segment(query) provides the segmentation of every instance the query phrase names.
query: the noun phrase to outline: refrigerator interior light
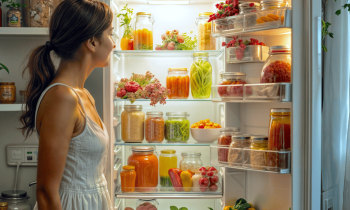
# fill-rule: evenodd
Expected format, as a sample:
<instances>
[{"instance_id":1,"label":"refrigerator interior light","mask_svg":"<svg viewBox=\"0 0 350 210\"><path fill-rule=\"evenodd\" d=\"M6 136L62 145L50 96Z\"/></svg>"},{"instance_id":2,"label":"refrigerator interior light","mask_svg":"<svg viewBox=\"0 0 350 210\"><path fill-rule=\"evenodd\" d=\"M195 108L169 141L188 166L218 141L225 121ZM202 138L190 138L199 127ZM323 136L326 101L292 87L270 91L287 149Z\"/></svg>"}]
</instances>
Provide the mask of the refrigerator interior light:
<instances>
[{"instance_id":1,"label":"refrigerator interior light","mask_svg":"<svg viewBox=\"0 0 350 210\"><path fill-rule=\"evenodd\" d=\"M189 4L190 1L189 0L185 1L181 0L179 1L175 1L159 0L148 0L148 4Z\"/></svg>"}]
</instances>

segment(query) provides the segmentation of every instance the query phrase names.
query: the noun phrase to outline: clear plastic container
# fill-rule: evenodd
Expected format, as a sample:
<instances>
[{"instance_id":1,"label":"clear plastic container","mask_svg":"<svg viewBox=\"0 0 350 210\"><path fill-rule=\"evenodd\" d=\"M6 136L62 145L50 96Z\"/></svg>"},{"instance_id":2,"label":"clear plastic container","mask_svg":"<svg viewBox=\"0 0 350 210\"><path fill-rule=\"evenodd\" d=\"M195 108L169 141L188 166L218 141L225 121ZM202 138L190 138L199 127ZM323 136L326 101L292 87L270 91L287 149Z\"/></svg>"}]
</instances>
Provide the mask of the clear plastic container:
<instances>
[{"instance_id":1,"label":"clear plastic container","mask_svg":"<svg viewBox=\"0 0 350 210\"><path fill-rule=\"evenodd\" d=\"M212 33L212 22L208 22L209 18L209 16L213 14L212 12L202 12L204 13L200 13L196 20L197 30L198 35L197 40L198 38L198 50L216 50L216 39L212 36L211 31Z\"/></svg>"},{"instance_id":2,"label":"clear plastic container","mask_svg":"<svg viewBox=\"0 0 350 210\"><path fill-rule=\"evenodd\" d=\"M269 136L268 145L268 150L281 151L290 151L291 147L291 113L289 108L275 108L270 110L270 119L268 135ZM268 153L267 161L267 169L272 171L276 171L278 169L284 169L288 167L288 154Z\"/></svg>"},{"instance_id":3,"label":"clear plastic container","mask_svg":"<svg viewBox=\"0 0 350 210\"><path fill-rule=\"evenodd\" d=\"M169 99L187 99L189 95L189 78L187 68L169 68L168 73L168 75L166 81L167 89L170 90L170 94L168 96Z\"/></svg>"},{"instance_id":4,"label":"clear plastic container","mask_svg":"<svg viewBox=\"0 0 350 210\"><path fill-rule=\"evenodd\" d=\"M142 111L142 105L124 105L124 110L121 115L121 137L124 142L142 142L144 138L144 127L145 115Z\"/></svg>"},{"instance_id":5,"label":"clear plastic container","mask_svg":"<svg viewBox=\"0 0 350 210\"><path fill-rule=\"evenodd\" d=\"M244 165L245 164L249 164L246 166L259 170L263 170L266 168L267 162L267 158L265 150L268 150L268 137L266 136L251 136L250 149L250 155L245 155ZM246 159L250 157L250 161Z\"/></svg>"},{"instance_id":6,"label":"clear plastic container","mask_svg":"<svg viewBox=\"0 0 350 210\"><path fill-rule=\"evenodd\" d=\"M136 204L137 208L135 209L148 209L157 210L158 208L159 202L158 204L157 199L137 199ZM146 206L143 208L138 208L141 206Z\"/></svg>"},{"instance_id":7,"label":"clear plastic container","mask_svg":"<svg viewBox=\"0 0 350 210\"><path fill-rule=\"evenodd\" d=\"M272 10L281 8L286 7L288 7L288 2L287 4L285 0L264 0L260 1L261 6L261 10Z\"/></svg>"},{"instance_id":8,"label":"clear plastic container","mask_svg":"<svg viewBox=\"0 0 350 210\"><path fill-rule=\"evenodd\" d=\"M227 163L228 161L228 152L229 152L228 148L232 141L232 137L236 135L240 134L240 129L236 127L225 127L227 128L222 128L224 129L220 131L220 135L218 139L218 147L219 145L218 152L218 161L222 163Z\"/></svg>"},{"instance_id":9,"label":"clear plastic container","mask_svg":"<svg viewBox=\"0 0 350 210\"><path fill-rule=\"evenodd\" d=\"M246 74L241 72L226 72L220 74L220 80L219 85L231 85L229 86L224 86L218 87L218 94L222 97L243 97L243 85L248 83L246 79Z\"/></svg>"},{"instance_id":10,"label":"clear plastic container","mask_svg":"<svg viewBox=\"0 0 350 210\"><path fill-rule=\"evenodd\" d=\"M261 8L259 3L249 2L243 2L239 4L240 17L237 17L237 21L241 21L239 20L245 18L244 22L244 26L245 28L250 27L254 27L256 24L256 19L258 18L257 14L253 14L256 12L260 11ZM246 14L251 14L244 17L242 16ZM241 25L243 29L243 21L241 24Z\"/></svg>"},{"instance_id":11,"label":"clear plastic container","mask_svg":"<svg viewBox=\"0 0 350 210\"><path fill-rule=\"evenodd\" d=\"M134 50L153 50L153 26L154 20L151 14L152 13L142 12L138 12L136 15L135 29L134 32Z\"/></svg>"},{"instance_id":12,"label":"clear plastic container","mask_svg":"<svg viewBox=\"0 0 350 210\"><path fill-rule=\"evenodd\" d=\"M169 142L186 142L189 140L190 130L190 121L186 118L190 115L186 113L188 112L168 112L166 113L165 126L165 139Z\"/></svg>"},{"instance_id":13,"label":"clear plastic container","mask_svg":"<svg viewBox=\"0 0 350 210\"><path fill-rule=\"evenodd\" d=\"M193 172L194 172L199 169L199 168L203 166L203 164L200 158L201 157L201 153L199 152L183 152L182 154L181 152L182 158L182 159L180 162L180 169L183 171L189 170Z\"/></svg>"},{"instance_id":14,"label":"clear plastic container","mask_svg":"<svg viewBox=\"0 0 350 210\"><path fill-rule=\"evenodd\" d=\"M251 147L250 146L250 135L245 134L243 135L236 135L232 137L232 141L229 147L228 157L228 161L229 165L234 166L242 166L243 164L243 148Z\"/></svg>"},{"instance_id":15,"label":"clear plastic container","mask_svg":"<svg viewBox=\"0 0 350 210\"><path fill-rule=\"evenodd\" d=\"M291 81L291 51L289 46L271 46L270 49L269 56L264 65L262 70L260 79L260 83L283 83L281 82L290 83Z\"/></svg>"},{"instance_id":16,"label":"clear plastic container","mask_svg":"<svg viewBox=\"0 0 350 210\"><path fill-rule=\"evenodd\" d=\"M172 185L170 178L168 173L169 169L173 168L177 168L177 157L176 152L175 150L167 149L165 150L161 150L161 153L159 157L159 165L160 185L164 187L171 187Z\"/></svg>"},{"instance_id":17,"label":"clear plastic container","mask_svg":"<svg viewBox=\"0 0 350 210\"><path fill-rule=\"evenodd\" d=\"M128 158L128 164L135 167L136 174L135 191L142 192L147 192L156 190L158 183L158 159L154 152L154 148L151 146L132 146L132 154Z\"/></svg>"},{"instance_id":18,"label":"clear plastic container","mask_svg":"<svg viewBox=\"0 0 350 210\"><path fill-rule=\"evenodd\" d=\"M212 77L212 67L209 61L209 53L193 53L193 62L191 66L190 75L191 94L194 99L203 99L210 98L211 93Z\"/></svg>"},{"instance_id":19,"label":"clear plastic container","mask_svg":"<svg viewBox=\"0 0 350 210\"><path fill-rule=\"evenodd\" d=\"M162 142L164 139L164 127L165 127L164 123L163 112L159 112L153 111L155 112L148 112L146 113L145 128L145 137L146 141L150 143L155 142Z\"/></svg>"},{"instance_id":20,"label":"clear plastic container","mask_svg":"<svg viewBox=\"0 0 350 210\"><path fill-rule=\"evenodd\" d=\"M249 45L243 50L239 47L233 47L225 48L226 50L226 62L228 63L232 63L253 62L259 62L266 61L269 55L269 48L268 46L256 45Z\"/></svg>"}]
</instances>

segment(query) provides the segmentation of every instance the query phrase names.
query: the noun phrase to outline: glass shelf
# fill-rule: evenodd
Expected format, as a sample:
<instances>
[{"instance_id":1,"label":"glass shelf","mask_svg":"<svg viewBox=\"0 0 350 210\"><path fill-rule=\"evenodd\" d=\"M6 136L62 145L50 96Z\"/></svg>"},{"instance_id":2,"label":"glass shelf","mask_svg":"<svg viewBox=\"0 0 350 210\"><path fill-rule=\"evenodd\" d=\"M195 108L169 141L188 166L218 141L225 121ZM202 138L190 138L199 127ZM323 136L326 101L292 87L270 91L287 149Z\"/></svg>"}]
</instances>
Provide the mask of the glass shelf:
<instances>
[{"instance_id":1,"label":"glass shelf","mask_svg":"<svg viewBox=\"0 0 350 210\"><path fill-rule=\"evenodd\" d=\"M193 53L202 52L208 52L210 57L217 57L221 56L224 52L224 48L220 50L208 50L202 51L182 50L115 50L114 52L114 56L115 56L119 59L123 57L133 57L131 56L140 57L192 57Z\"/></svg>"},{"instance_id":2,"label":"glass shelf","mask_svg":"<svg viewBox=\"0 0 350 210\"><path fill-rule=\"evenodd\" d=\"M197 102L202 101L212 101L212 99L211 98L207 99L193 99L189 98L191 99L166 99L167 102L176 101L192 101L194 102L199 101ZM124 99L116 98L113 100L118 102L119 100L120 102L123 101L129 101L129 99ZM150 99L137 99L136 102L139 101L150 101Z\"/></svg>"},{"instance_id":3,"label":"glass shelf","mask_svg":"<svg viewBox=\"0 0 350 210\"><path fill-rule=\"evenodd\" d=\"M139 143L125 143L125 142L121 140L117 140L115 143L115 145L132 146L210 146L210 143L202 143L196 142L178 143L169 143L166 141L165 141L158 143L148 143L148 142L144 140L143 142Z\"/></svg>"}]
</instances>

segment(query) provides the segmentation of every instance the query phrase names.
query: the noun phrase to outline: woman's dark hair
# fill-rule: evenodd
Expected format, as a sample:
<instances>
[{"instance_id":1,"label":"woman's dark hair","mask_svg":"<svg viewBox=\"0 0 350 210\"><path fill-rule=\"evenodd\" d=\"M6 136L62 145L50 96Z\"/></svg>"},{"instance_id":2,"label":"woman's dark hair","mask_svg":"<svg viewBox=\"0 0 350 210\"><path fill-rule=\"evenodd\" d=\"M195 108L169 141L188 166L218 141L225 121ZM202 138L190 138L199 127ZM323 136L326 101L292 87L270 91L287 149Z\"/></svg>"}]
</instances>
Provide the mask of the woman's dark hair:
<instances>
[{"instance_id":1,"label":"woman's dark hair","mask_svg":"<svg viewBox=\"0 0 350 210\"><path fill-rule=\"evenodd\" d=\"M21 129L26 138L34 132L35 126L35 114L37 103L41 94L45 90L55 77L56 73L55 68L50 56L50 51L54 50L58 57L64 60L71 60L74 56L81 44L94 37L101 39L104 31L110 27L113 19L113 13L108 5L97 0L63 0L58 6L53 13L50 22L49 32L50 42L47 43L36 48L30 53L28 63L22 74L24 74L28 69L30 79L26 89L27 92L26 109L20 118L23 125Z\"/></svg>"}]
</instances>

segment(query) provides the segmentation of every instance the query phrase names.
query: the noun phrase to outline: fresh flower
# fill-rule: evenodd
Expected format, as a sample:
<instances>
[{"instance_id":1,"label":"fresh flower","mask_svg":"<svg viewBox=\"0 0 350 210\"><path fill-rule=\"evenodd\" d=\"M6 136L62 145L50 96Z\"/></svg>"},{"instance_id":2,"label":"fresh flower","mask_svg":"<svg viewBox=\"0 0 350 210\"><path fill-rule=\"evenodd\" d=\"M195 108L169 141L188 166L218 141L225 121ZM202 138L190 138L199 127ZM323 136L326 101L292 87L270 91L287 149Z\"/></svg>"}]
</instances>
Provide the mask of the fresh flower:
<instances>
[{"instance_id":1,"label":"fresh flower","mask_svg":"<svg viewBox=\"0 0 350 210\"><path fill-rule=\"evenodd\" d=\"M210 22L214 20L231 16L238 15L239 11L238 7L239 3L238 0L226 0L225 3L223 2L220 3L215 5L215 6L217 9L218 10L216 14L212 14L209 19L208 22Z\"/></svg>"},{"instance_id":2,"label":"fresh flower","mask_svg":"<svg viewBox=\"0 0 350 210\"><path fill-rule=\"evenodd\" d=\"M180 35L178 30L174 30L172 31L166 31L166 33L161 35L162 43L162 45L156 45L156 50L195 50L197 46L197 38L195 35L193 39L185 33L183 33ZM192 34L193 32L189 33Z\"/></svg>"}]
</instances>

